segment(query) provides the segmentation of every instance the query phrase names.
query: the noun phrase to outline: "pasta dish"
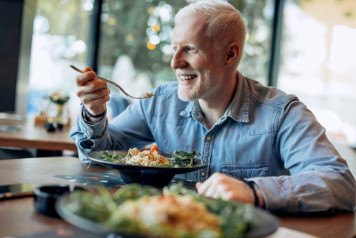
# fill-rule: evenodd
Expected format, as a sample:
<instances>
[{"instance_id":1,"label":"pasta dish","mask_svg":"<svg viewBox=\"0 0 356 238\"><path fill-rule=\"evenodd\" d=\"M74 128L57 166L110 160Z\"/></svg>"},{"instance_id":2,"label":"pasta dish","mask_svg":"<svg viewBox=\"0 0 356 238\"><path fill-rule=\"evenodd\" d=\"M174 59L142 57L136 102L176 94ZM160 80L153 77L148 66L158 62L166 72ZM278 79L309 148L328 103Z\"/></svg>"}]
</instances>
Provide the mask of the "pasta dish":
<instances>
[{"instance_id":1,"label":"pasta dish","mask_svg":"<svg viewBox=\"0 0 356 238\"><path fill-rule=\"evenodd\" d=\"M170 162L168 159L163 156L159 154L157 150L147 150L141 151L136 148L132 148L134 149L129 149L127 158L125 161L126 164L140 165L145 166L169 166Z\"/></svg>"},{"instance_id":2,"label":"pasta dish","mask_svg":"<svg viewBox=\"0 0 356 238\"><path fill-rule=\"evenodd\" d=\"M111 151L105 151L101 152L101 159L112 162L117 162L117 163L134 165L150 167L168 167L183 168L192 167L196 165L195 160L197 155L194 151L190 153L189 152L181 151L174 152L171 157L168 158L160 154L157 146L153 146L150 150L144 150L140 151L139 149L135 148L130 148L127 153L118 152L114 151L110 152Z\"/></svg>"}]
</instances>

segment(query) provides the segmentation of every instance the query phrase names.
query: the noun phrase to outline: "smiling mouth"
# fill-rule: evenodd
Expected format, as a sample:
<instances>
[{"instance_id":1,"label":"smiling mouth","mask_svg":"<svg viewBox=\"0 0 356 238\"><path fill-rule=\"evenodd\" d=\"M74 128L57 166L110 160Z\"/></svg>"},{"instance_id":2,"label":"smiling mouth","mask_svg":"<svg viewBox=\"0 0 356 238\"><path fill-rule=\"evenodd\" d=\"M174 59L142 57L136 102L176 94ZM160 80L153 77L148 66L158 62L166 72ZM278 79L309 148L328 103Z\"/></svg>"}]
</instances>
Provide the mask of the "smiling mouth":
<instances>
[{"instance_id":1,"label":"smiling mouth","mask_svg":"<svg viewBox=\"0 0 356 238\"><path fill-rule=\"evenodd\" d=\"M177 75L178 79L183 81L187 81L192 80L198 77L196 76L198 75L190 74L179 74L181 75Z\"/></svg>"}]
</instances>

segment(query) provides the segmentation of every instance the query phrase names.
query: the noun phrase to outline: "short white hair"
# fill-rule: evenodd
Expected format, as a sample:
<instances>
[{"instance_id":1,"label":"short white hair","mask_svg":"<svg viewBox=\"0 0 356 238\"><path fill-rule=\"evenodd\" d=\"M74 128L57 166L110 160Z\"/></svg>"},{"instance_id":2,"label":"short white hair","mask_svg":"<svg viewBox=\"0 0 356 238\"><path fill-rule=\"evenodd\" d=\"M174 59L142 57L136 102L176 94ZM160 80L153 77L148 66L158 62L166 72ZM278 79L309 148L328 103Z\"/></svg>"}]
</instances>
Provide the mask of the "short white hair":
<instances>
[{"instance_id":1,"label":"short white hair","mask_svg":"<svg viewBox=\"0 0 356 238\"><path fill-rule=\"evenodd\" d=\"M202 0L190 4L186 6L179 10L175 17L175 22L176 22L192 15L200 14L206 17L207 21L207 29L205 35L207 38L216 40L215 44L220 43L219 45L215 45L215 47L220 47L220 49L230 42L232 39L238 42L240 49L238 65L242 57L247 32L245 24L239 11L232 5L226 1L222 0Z\"/></svg>"}]
</instances>

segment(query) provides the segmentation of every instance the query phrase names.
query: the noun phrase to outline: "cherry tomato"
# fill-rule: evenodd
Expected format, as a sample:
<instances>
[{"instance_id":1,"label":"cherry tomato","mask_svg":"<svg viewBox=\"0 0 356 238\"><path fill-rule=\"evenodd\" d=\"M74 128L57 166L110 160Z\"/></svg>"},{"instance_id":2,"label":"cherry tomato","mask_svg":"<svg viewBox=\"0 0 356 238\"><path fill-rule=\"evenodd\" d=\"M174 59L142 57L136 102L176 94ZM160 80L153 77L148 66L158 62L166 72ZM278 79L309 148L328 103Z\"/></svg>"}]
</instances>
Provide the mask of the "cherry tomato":
<instances>
[{"instance_id":1,"label":"cherry tomato","mask_svg":"<svg viewBox=\"0 0 356 238\"><path fill-rule=\"evenodd\" d=\"M151 151L157 151L158 153L159 150L157 145L156 144L152 146Z\"/></svg>"}]
</instances>

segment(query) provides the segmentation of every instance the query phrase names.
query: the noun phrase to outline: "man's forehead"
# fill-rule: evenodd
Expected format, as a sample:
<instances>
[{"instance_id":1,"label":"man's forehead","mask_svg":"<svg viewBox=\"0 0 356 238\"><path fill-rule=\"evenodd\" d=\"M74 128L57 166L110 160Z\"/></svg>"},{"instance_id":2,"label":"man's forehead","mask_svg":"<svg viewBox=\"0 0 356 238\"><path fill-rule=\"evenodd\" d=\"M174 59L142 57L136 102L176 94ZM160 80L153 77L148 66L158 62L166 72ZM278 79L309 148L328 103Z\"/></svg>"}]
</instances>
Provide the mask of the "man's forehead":
<instances>
[{"instance_id":1,"label":"man's forehead","mask_svg":"<svg viewBox=\"0 0 356 238\"><path fill-rule=\"evenodd\" d=\"M178 25L197 25L195 26L201 25L203 26L207 24L207 18L205 15L201 14L188 14L183 16L182 16L175 19L175 27Z\"/></svg>"},{"instance_id":2,"label":"man's forehead","mask_svg":"<svg viewBox=\"0 0 356 238\"><path fill-rule=\"evenodd\" d=\"M172 33L172 41L180 41L188 39L193 39L197 40L203 38L204 38L207 25L205 17L194 16L190 17L185 18L177 19L174 27Z\"/></svg>"}]
</instances>

